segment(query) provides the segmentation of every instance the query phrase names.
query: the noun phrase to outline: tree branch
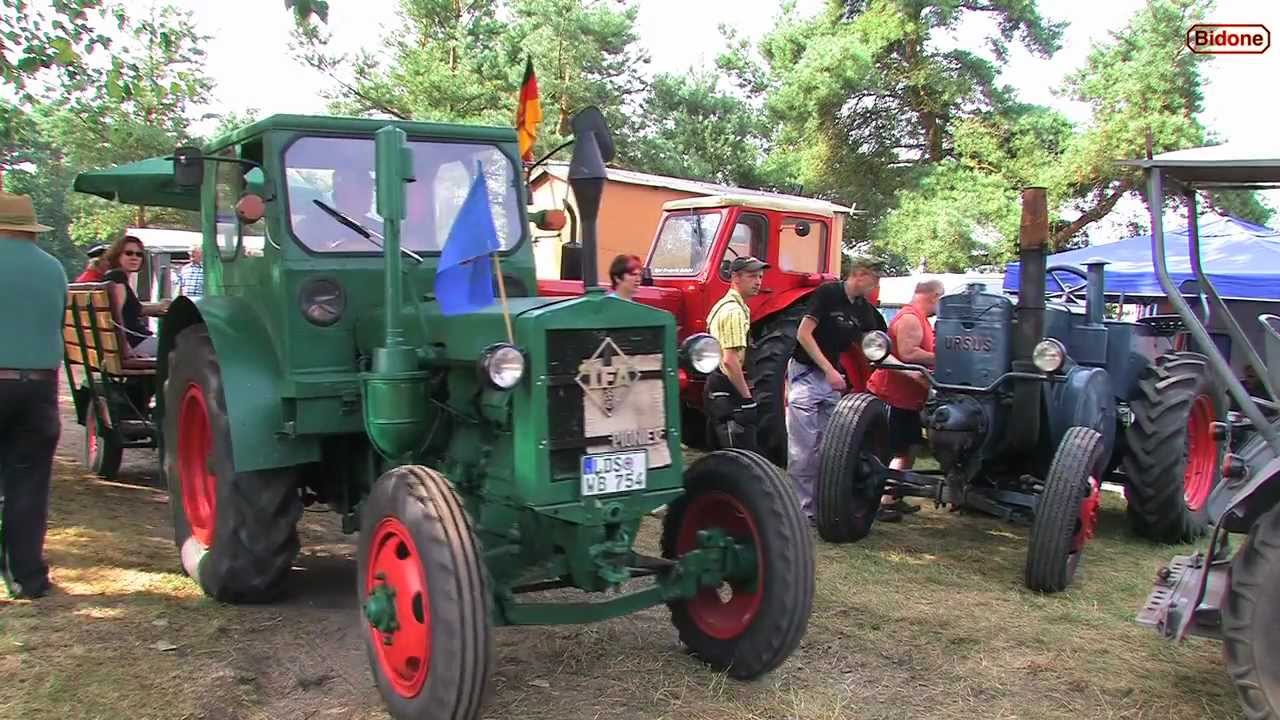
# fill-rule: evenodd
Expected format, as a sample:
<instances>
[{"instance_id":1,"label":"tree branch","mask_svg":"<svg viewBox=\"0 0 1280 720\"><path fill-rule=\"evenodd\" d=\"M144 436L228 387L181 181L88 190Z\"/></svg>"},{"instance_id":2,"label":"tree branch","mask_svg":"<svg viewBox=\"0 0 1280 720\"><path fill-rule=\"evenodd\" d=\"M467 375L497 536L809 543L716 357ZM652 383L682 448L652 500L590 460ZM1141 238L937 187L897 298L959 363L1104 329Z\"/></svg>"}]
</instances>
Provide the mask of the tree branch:
<instances>
[{"instance_id":1,"label":"tree branch","mask_svg":"<svg viewBox=\"0 0 1280 720\"><path fill-rule=\"evenodd\" d=\"M1063 247L1068 240L1086 226L1103 218L1110 212L1121 198L1133 188L1132 183L1126 180L1121 182L1119 186L1109 195L1066 226L1053 234L1052 245L1055 251Z\"/></svg>"}]
</instances>

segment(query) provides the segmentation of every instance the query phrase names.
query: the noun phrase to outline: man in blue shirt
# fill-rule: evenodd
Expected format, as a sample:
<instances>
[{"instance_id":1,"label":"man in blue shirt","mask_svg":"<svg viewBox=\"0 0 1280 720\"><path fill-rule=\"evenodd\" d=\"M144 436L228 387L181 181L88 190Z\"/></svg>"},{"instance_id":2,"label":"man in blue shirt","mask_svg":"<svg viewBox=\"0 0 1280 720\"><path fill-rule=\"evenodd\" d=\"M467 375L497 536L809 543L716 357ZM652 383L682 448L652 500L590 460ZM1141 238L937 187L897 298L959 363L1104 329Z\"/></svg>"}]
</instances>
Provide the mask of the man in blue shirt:
<instances>
[{"instance_id":1,"label":"man in blue shirt","mask_svg":"<svg viewBox=\"0 0 1280 720\"><path fill-rule=\"evenodd\" d=\"M196 298L202 297L204 293L204 269L202 263L202 245L196 242L190 249L190 262L177 273L178 295Z\"/></svg>"},{"instance_id":2,"label":"man in blue shirt","mask_svg":"<svg viewBox=\"0 0 1280 720\"><path fill-rule=\"evenodd\" d=\"M63 360L62 328L67 296L67 277L61 263L35 245L37 234L52 229L37 222L30 197L0 193L0 339L0 427L0 573L14 598L32 599L44 596L51 588L43 552L46 529L52 462L61 430L58 396L57 371Z\"/></svg>"}]
</instances>

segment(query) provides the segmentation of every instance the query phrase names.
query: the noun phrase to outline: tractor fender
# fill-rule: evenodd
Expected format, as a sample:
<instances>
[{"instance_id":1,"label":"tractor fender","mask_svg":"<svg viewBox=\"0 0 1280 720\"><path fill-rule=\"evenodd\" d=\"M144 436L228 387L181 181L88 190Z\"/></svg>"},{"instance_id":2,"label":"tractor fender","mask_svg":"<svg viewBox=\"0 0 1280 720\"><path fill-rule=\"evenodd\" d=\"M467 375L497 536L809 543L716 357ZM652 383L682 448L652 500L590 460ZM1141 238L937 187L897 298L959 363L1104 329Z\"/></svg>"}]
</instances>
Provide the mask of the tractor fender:
<instances>
[{"instance_id":1,"label":"tractor fender","mask_svg":"<svg viewBox=\"0 0 1280 720\"><path fill-rule=\"evenodd\" d=\"M776 314L785 310L798 301L816 291L817 286L803 286L789 289L767 297L757 307L752 310L752 324L755 325Z\"/></svg>"},{"instance_id":2,"label":"tractor fender","mask_svg":"<svg viewBox=\"0 0 1280 720\"><path fill-rule=\"evenodd\" d=\"M1280 501L1280 457L1260 433L1253 432L1237 451L1228 456L1223 466L1225 471L1227 463L1243 465L1243 476L1237 479L1229 478L1214 487L1204 505L1210 525L1222 524L1228 532L1246 533L1256 520ZM1270 423L1280 429L1280 419L1273 419Z\"/></svg>"},{"instance_id":3,"label":"tractor fender","mask_svg":"<svg viewBox=\"0 0 1280 720\"><path fill-rule=\"evenodd\" d=\"M168 363L176 336L187 327L203 323L207 327L223 378L223 389L228 416L235 420L230 424L235 471L241 472L294 466L320 460L320 449L315 437L287 437L282 431L285 427L281 400L284 388L283 377L272 337L264 321L252 304L240 297L210 296L195 301L181 296L174 299L161 325L157 363L157 388L162 389L169 372ZM162 426L164 392L157 393L157 422Z\"/></svg>"},{"instance_id":4,"label":"tractor fender","mask_svg":"<svg viewBox=\"0 0 1280 720\"><path fill-rule=\"evenodd\" d=\"M1064 381L1060 383L1046 383L1043 389L1048 422L1048 457L1052 456L1062 438L1071 426L1089 427L1103 436L1103 458L1109 458L1115 447L1116 419L1116 403L1108 374L1105 369L1075 365L1068 370Z\"/></svg>"}]
</instances>

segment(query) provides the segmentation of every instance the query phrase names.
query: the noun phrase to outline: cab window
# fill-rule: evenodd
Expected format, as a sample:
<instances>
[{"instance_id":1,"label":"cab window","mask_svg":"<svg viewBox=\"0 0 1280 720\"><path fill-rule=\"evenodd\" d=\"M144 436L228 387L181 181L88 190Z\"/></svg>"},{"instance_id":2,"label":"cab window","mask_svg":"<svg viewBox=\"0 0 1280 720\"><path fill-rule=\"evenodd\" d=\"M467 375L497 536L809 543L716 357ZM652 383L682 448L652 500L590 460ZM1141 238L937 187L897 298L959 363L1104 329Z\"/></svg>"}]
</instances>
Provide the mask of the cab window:
<instances>
[{"instance_id":1,"label":"cab window","mask_svg":"<svg viewBox=\"0 0 1280 720\"><path fill-rule=\"evenodd\" d=\"M766 252L768 223L766 217L750 214L743 214L738 219L731 234L728 245L721 267L721 277L727 280L729 276L727 264L737 257L753 256L764 260Z\"/></svg>"},{"instance_id":2,"label":"cab window","mask_svg":"<svg viewBox=\"0 0 1280 720\"><path fill-rule=\"evenodd\" d=\"M779 235L779 253L778 268L786 272L801 273L821 273L827 270L827 226L823 223L796 217L785 217ZM807 226L808 233L802 236L797 230L803 226Z\"/></svg>"}]
</instances>

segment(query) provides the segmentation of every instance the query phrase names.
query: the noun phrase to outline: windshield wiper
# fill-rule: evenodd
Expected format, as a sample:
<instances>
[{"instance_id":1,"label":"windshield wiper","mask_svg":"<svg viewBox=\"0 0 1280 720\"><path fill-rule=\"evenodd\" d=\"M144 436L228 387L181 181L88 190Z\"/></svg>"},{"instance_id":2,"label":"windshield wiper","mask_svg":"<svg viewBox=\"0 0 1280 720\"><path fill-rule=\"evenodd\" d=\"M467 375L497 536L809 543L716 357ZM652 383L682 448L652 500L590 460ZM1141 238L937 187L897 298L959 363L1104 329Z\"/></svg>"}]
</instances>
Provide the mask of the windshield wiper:
<instances>
[{"instance_id":1,"label":"windshield wiper","mask_svg":"<svg viewBox=\"0 0 1280 720\"><path fill-rule=\"evenodd\" d=\"M311 201L337 221L363 237L381 249L385 240L383 236L365 227L341 212L318 199L314 199ZM420 264L423 263L423 258L415 253L401 246L400 251Z\"/></svg>"}]
</instances>

